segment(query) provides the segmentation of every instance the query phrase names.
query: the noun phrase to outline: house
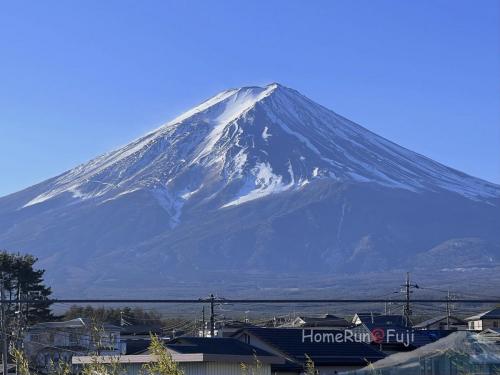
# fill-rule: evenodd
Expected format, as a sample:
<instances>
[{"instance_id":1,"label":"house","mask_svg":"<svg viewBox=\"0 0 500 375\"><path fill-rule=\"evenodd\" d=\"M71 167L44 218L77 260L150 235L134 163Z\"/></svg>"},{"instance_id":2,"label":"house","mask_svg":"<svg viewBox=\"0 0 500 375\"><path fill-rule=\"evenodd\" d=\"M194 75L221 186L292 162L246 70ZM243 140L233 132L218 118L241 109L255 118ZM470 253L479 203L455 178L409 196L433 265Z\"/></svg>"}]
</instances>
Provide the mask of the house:
<instances>
[{"instance_id":1,"label":"house","mask_svg":"<svg viewBox=\"0 0 500 375\"><path fill-rule=\"evenodd\" d=\"M500 308L496 308L483 313L482 313L469 317L465 319L468 323L468 329L475 331L482 331L488 328L500 328Z\"/></svg>"},{"instance_id":2,"label":"house","mask_svg":"<svg viewBox=\"0 0 500 375\"><path fill-rule=\"evenodd\" d=\"M238 375L242 374L241 364L245 364L250 368L248 372L257 375L271 375L271 365L277 365L286 363L283 358L231 338L182 337L168 342L166 347L173 360L177 363L185 375L213 374ZM134 355L108 356L93 357L87 356L73 356L73 364L77 373L81 370L82 366L96 361L103 364L118 363L125 375L137 375L144 374L143 368L144 364L153 362L158 359L147 350L141 353Z\"/></svg>"},{"instance_id":3,"label":"house","mask_svg":"<svg viewBox=\"0 0 500 375\"><path fill-rule=\"evenodd\" d=\"M222 337L230 337L236 332L243 328L254 327L254 325L248 322L244 322L236 320L232 320L228 321L223 321L218 324L218 329L214 332L217 332L217 336ZM199 337L208 337L210 333L206 328L204 332L202 329L199 333Z\"/></svg>"},{"instance_id":4,"label":"house","mask_svg":"<svg viewBox=\"0 0 500 375\"><path fill-rule=\"evenodd\" d=\"M151 340L151 335L155 335L159 337L164 337L162 327L158 325L125 325L120 327L120 331L121 341L125 346L125 352L121 354L135 354L141 352L145 350L149 347Z\"/></svg>"},{"instance_id":5,"label":"house","mask_svg":"<svg viewBox=\"0 0 500 375\"><path fill-rule=\"evenodd\" d=\"M467 323L462 319L453 316L441 315L442 316L435 317L422 322L413 326L413 328L417 329L426 330L463 330L467 329Z\"/></svg>"},{"instance_id":6,"label":"house","mask_svg":"<svg viewBox=\"0 0 500 375\"><path fill-rule=\"evenodd\" d=\"M122 337L149 338L151 334L158 335L158 336L163 334L163 328L159 325L133 325L132 324L128 325L120 326L120 333Z\"/></svg>"},{"instance_id":7,"label":"house","mask_svg":"<svg viewBox=\"0 0 500 375\"><path fill-rule=\"evenodd\" d=\"M449 334L452 331L432 330L418 330L408 327L396 324L384 324L380 325L375 323L363 323L351 329L358 336L364 338L363 342L370 344L387 354L391 354L396 352L409 351L433 342Z\"/></svg>"},{"instance_id":8,"label":"house","mask_svg":"<svg viewBox=\"0 0 500 375\"><path fill-rule=\"evenodd\" d=\"M28 328L25 334L23 341L26 354L31 363L41 372L47 373L52 365L62 361L70 363L73 355L85 355L89 353L98 353L102 355L118 355L125 352L125 348L120 339L120 327L109 324L95 324L88 319L82 318L77 318L72 320L59 322L45 322L36 324Z\"/></svg>"},{"instance_id":9,"label":"house","mask_svg":"<svg viewBox=\"0 0 500 375\"><path fill-rule=\"evenodd\" d=\"M379 316L383 314L376 312L359 312L354 315L351 321L352 325L356 326L360 324L365 321L371 321L375 316Z\"/></svg>"},{"instance_id":10,"label":"house","mask_svg":"<svg viewBox=\"0 0 500 375\"><path fill-rule=\"evenodd\" d=\"M312 359L320 375L333 374L340 371L364 367L368 363L372 363L384 358L385 354L362 342L357 342L354 338L345 336L345 331L308 328L265 328L256 327L239 330L233 337L241 341L287 360L284 364L271 366L273 374L303 373L308 356Z\"/></svg>"},{"instance_id":11,"label":"house","mask_svg":"<svg viewBox=\"0 0 500 375\"><path fill-rule=\"evenodd\" d=\"M456 331L439 340L416 349L414 351L398 353L388 356L372 365L363 369L348 373L348 375L407 375L418 374L433 375L456 374L500 374L500 345L482 339L479 334L469 331Z\"/></svg>"},{"instance_id":12,"label":"house","mask_svg":"<svg viewBox=\"0 0 500 375\"><path fill-rule=\"evenodd\" d=\"M406 320L404 316L400 315L383 314L370 312L368 313L359 313L355 314L352 320L352 324L355 326L359 325L363 323L369 323L379 325L393 325L406 326Z\"/></svg>"},{"instance_id":13,"label":"house","mask_svg":"<svg viewBox=\"0 0 500 375\"><path fill-rule=\"evenodd\" d=\"M321 315L303 316L299 316L292 320L292 322L283 325L280 327L298 327L311 328L338 329L344 329L350 326L349 322L343 318L338 317L334 315L328 314L323 314Z\"/></svg>"}]
</instances>

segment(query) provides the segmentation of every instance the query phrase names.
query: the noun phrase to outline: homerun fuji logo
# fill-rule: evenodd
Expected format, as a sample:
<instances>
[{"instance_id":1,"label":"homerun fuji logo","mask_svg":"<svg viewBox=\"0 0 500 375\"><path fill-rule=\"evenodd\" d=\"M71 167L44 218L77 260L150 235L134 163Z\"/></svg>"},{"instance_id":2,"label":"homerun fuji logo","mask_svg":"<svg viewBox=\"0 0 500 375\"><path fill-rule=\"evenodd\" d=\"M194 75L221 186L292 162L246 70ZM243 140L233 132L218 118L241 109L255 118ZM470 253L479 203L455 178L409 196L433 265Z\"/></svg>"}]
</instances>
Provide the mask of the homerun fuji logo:
<instances>
[{"instance_id":1,"label":"homerun fuji logo","mask_svg":"<svg viewBox=\"0 0 500 375\"><path fill-rule=\"evenodd\" d=\"M381 344L388 343L398 343L408 347L414 342L415 338L414 332L410 330L399 331L392 328L387 329L379 328L374 328L369 332L364 332L348 330L336 332L310 329L302 329L302 343L343 343L348 342L371 343Z\"/></svg>"},{"instance_id":2,"label":"homerun fuji logo","mask_svg":"<svg viewBox=\"0 0 500 375\"><path fill-rule=\"evenodd\" d=\"M385 332L382 328L375 328L371 330L371 340L375 343L379 344L383 343Z\"/></svg>"},{"instance_id":3,"label":"homerun fuji logo","mask_svg":"<svg viewBox=\"0 0 500 375\"><path fill-rule=\"evenodd\" d=\"M352 342L369 343L371 340L371 334L366 332L357 332L350 330L335 332L318 330L308 329L310 330L302 329L302 342L304 343L308 342L311 343L339 343Z\"/></svg>"}]
</instances>

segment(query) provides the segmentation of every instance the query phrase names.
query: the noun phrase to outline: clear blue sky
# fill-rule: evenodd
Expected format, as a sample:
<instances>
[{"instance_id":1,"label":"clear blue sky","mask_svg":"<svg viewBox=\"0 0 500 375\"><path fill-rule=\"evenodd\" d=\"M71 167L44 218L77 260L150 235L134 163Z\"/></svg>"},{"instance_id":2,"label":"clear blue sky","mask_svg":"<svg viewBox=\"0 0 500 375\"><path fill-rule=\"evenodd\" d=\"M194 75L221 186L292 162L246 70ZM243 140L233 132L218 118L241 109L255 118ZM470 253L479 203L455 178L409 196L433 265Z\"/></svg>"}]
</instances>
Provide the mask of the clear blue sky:
<instances>
[{"instance_id":1,"label":"clear blue sky","mask_svg":"<svg viewBox=\"0 0 500 375\"><path fill-rule=\"evenodd\" d=\"M494 0L468 1L335 0L323 1L174 1L90 1L37 1L3 1L0 13L0 197L60 173L99 154L126 143L219 91L230 87L264 84L275 81L296 89L325 106L406 147L473 175L500 183L500 3Z\"/></svg>"}]
</instances>

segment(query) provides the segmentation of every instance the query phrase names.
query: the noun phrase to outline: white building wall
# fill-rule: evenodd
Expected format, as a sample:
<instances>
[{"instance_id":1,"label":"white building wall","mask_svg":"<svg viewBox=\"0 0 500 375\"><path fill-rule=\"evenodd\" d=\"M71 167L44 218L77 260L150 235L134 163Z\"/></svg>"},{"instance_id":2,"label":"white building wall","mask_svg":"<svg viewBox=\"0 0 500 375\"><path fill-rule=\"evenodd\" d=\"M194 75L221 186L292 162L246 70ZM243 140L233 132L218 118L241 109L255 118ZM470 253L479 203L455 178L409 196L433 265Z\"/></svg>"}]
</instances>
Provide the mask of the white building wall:
<instances>
[{"instance_id":1,"label":"white building wall","mask_svg":"<svg viewBox=\"0 0 500 375\"><path fill-rule=\"evenodd\" d=\"M240 364L236 363L225 363L213 362L205 363L206 372L203 374L210 375L242 375L243 373L242 369ZM248 369L247 373L257 375L271 375L271 370L270 365L261 364L260 368L256 368L256 366L252 364L253 365L247 365ZM186 371L186 375L199 375L197 374L188 374Z\"/></svg>"},{"instance_id":2,"label":"white building wall","mask_svg":"<svg viewBox=\"0 0 500 375\"><path fill-rule=\"evenodd\" d=\"M491 328L495 329L500 328L500 319L483 319L485 320L481 320L469 321L469 328L470 330L481 331L486 329Z\"/></svg>"},{"instance_id":3,"label":"white building wall","mask_svg":"<svg viewBox=\"0 0 500 375\"><path fill-rule=\"evenodd\" d=\"M236 363L218 362L195 362L191 363L180 363L179 366L183 371L185 375L242 375L243 373L240 364ZM147 373L142 370L142 364L128 364L123 366L126 371L125 374L130 375L143 375ZM271 369L269 364L262 364L262 366L258 372L255 368L248 370L247 374L264 375L271 375Z\"/></svg>"}]
</instances>

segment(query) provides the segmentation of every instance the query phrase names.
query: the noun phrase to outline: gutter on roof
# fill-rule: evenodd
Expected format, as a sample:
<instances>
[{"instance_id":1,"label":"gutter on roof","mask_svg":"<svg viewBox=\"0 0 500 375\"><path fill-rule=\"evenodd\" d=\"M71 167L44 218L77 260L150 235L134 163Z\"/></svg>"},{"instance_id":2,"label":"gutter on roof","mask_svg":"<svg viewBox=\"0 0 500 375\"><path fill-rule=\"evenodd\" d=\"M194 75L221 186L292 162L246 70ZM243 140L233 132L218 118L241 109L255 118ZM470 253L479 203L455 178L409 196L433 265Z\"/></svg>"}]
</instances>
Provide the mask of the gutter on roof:
<instances>
[{"instance_id":1,"label":"gutter on roof","mask_svg":"<svg viewBox=\"0 0 500 375\"><path fill-rule=\"evenodd\" d=\"M220 362L253 363L255 362L255 357L251 355L210 354L200 353L181 354L169 350L173 360L179 363L208 362ZM72 364L77 365L95 363L95 362L105 364L117 363L128 364L137 364L154 362L158 361L158 356L149 354L145 354L141 355L107 356L101 356L97 357L93 356L72 356ZM275 356L263 356L258 358L261 363L270 364L285 364L285 359Z\"/></svg>"}]
</instances>

